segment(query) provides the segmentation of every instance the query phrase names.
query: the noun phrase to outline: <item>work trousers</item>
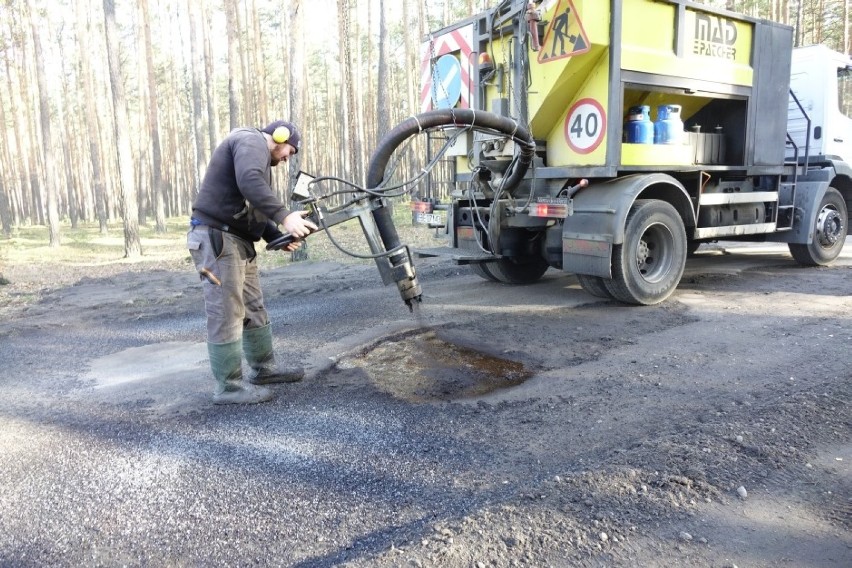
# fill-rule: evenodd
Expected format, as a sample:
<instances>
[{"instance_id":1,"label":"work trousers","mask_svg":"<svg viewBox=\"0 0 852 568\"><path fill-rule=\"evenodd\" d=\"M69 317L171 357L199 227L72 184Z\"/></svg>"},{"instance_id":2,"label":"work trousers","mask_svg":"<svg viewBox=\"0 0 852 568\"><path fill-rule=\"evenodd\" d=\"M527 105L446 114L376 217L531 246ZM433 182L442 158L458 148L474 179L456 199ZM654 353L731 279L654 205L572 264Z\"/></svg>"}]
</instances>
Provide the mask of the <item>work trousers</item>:
<instances>
[{"instance_id":1,"label":"work trousers","mask_svg":"<svg viewBox=\"0 0 852 568\"><path fill-rule=\"evenodd\" d=\"M244 329L260 328L269 324L269 320L260 286L254 244L233 234L203 225L197 225L190 228L187 237L187 244L190 254L201 279L207 318L207 341L211 343L229 343L241 340Z\"/></svg>"}]
</instances>

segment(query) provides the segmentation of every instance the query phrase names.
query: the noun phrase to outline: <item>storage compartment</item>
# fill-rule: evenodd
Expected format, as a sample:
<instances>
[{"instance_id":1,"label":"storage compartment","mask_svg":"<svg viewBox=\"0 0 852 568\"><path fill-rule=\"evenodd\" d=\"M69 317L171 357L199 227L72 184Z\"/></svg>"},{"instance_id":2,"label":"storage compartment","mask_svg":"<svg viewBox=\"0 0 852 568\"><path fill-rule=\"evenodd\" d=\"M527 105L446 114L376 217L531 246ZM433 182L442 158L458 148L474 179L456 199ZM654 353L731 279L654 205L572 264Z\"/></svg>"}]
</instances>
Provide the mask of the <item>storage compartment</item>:
<instances>
[{"instance_id":1,"label":"storage compartment","mask_svg":"<svg viewBox=\"0 0 852 568\"><path fill-rule=\"evenodd\" d=\"M623 94L624 121L625 129L629 126L629 109L645 106L650 107L652 121L656 124L660 122L659 107L680 106L684 132L681 144L622 144L621 166L712 165L743 166L745 160L747 99L706 93L691 93L686 89L676 89L651 85L626 84Z\"/></svg>"}]
</instances>

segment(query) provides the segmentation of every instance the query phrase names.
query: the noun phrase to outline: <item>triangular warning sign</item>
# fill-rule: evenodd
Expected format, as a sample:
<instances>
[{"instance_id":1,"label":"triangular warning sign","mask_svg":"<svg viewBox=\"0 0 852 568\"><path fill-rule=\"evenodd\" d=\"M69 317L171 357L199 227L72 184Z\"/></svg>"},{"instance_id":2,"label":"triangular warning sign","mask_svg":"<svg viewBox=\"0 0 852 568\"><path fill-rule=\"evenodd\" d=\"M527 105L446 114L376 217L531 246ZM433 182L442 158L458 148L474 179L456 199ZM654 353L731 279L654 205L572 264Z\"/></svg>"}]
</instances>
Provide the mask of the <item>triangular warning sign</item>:
<instances>
[{"instance_id":1,"label":"triangular warning sign","mask_svg":"<svg viewBox=\"0 0 852 568\"><path fill-rule=\"evenodd\" d=\"M538 63L545 63L571 57L589 51L590 43L579 16L571 0L559 0L548 27L538 57Z\"/></svg>"}]
</instances>

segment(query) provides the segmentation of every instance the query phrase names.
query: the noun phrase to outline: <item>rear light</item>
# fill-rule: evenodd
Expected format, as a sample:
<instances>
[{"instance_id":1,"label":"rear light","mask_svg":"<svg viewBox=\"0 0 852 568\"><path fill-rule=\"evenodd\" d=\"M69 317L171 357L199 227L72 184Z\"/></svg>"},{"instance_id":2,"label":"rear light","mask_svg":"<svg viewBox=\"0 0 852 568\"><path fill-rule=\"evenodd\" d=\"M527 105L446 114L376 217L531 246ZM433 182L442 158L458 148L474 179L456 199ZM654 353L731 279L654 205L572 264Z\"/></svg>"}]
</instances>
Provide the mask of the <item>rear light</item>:
<instances>
[{"instance_id":1,"label":"rear light","mask_svg":"<svg viewBox=\"0 0 852 568\"><path fill-rule=\"evenodd\" d=\"M434 209L433 203L424 201L411 201L411 208L412 212L419 213L432 213Z\"/></svg>"},{"instance_id":2,"label":"rear light","mask_svg":"<svg viewBox=\"0 0 852 568\"><path fill-rule=\"evenodd\" d=\"M572 213L566 199L561 202L553 202L537 203L530 205L529 215L534 217L555 218L566 218Z\"/></svg>"},{"instance_id":3,"label":"rear light","mask_svg":"<svg viewBox=\"0 0 852 568\"><path fill-rule=\"evenodd\" d=\"M459 239L472 240L474 239L474 231L473 227L457 227L457 236Z\"/></svg>"}]
</instances>

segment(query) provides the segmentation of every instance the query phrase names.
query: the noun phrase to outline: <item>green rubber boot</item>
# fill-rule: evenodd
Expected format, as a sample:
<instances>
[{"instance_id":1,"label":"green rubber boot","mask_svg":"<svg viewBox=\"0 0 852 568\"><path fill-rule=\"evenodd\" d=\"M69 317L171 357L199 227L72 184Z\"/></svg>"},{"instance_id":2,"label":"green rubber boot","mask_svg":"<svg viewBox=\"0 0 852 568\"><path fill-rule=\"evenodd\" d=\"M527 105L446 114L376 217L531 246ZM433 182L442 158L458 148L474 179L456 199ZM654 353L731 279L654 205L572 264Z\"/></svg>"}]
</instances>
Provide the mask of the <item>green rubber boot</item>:
<instances>
[{"instance_id":1,"label":"green rubber boot","mask_svg":"<svg viewBox=\"0 0 852 568\"><path fill-rule=\"evenodd\" d=\"M220 344L208 343L208 351L212 370L217 383L213 398L214 404L253 404L265 402L274 398L274 393L268 389L242 381L241 352L240 341L230 343Z\"/></svg>"},{"instance_id":2,"label":"green rubber boot","mask_svg":"<svg viewBox=\"0 0 852 568\"><path fill-rule=\"evenodd\" d=\"M250 368L248 379L252 384L259 385L277 383L291 383L301 381L305 375L302 367L298 366L283 368L276 365L272 344L272 338L271 323L263 327L243 330L243 350Z\"/></svg>"}]
</instances>

